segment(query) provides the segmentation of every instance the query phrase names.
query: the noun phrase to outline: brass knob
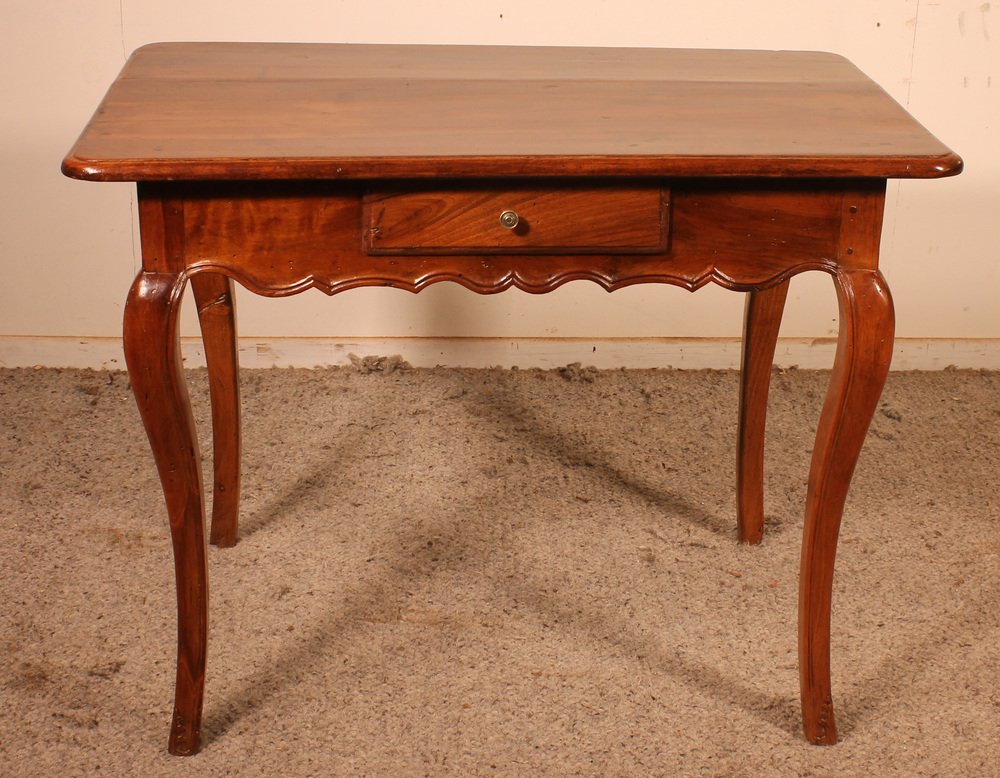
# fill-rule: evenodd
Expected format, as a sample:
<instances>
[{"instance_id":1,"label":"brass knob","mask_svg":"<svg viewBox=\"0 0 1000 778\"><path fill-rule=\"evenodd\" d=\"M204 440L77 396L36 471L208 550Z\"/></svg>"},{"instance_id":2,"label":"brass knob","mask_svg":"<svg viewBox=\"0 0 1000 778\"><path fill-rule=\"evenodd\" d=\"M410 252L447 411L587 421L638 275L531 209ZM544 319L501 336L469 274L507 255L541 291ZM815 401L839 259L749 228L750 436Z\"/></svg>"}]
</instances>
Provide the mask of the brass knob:
<instances>
[{"instance_id":1,"label":"brass knob","mask_svg":"<svg viewBox=\"0 0 1000 778\"><path fill-rule=\"evenodd\" d=\"M505 228L513 230L518 226L520 220L518 214L511 210L505 210L500 215L499 220L501 225Z\"/></svg>"}]
</instances>

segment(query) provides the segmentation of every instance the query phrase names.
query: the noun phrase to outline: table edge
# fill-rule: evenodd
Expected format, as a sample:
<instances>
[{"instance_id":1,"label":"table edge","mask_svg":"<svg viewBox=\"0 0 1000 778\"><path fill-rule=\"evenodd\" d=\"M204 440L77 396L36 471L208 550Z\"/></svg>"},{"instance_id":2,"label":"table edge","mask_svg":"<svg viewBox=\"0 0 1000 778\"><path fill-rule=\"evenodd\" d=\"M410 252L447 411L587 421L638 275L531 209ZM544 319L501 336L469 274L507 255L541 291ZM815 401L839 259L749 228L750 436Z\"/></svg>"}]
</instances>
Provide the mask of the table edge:
<instances>
[{"instance_id":1,"label":"table edge","mask_svg":"<svg viewBox=\"0 0 1000 778\"><path fill-rule=\"evenodd\" d=\"M712 178L753 177L776 178L942 178L959 174L965 164L955 152L925 157L899 156L739 156L527 156L391 157L204 159L87 159L70 152L61 163L62 174L74 179L107 182L240 180L354 180L377 179L583 177Z\"/></svg>"}]
</instances>

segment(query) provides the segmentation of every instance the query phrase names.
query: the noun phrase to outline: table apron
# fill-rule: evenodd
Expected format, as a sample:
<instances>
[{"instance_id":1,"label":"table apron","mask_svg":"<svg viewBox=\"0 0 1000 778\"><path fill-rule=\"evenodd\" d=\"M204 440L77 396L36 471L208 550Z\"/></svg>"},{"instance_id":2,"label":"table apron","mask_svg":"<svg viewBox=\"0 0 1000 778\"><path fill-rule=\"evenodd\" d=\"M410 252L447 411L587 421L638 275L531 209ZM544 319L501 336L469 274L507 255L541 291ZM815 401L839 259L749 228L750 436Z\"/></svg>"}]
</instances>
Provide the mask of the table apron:
<instances>
[{"instance_id":1,"label":"table apron","mask_svg":"<svg viewBox=\"0 0 1000 778\"><path fill-rule=\"evenodd\" d=\"M765 289L805 270L876 269L886 181L881 179L817 182L723 179L661 182L663 209L650 211L650 218L660 219L662 244L639 252L573 248L571 238L563 248L549 246L508 254L484 251L447 250L408 245L404 255L380 253L371 249L371 218L364 207L381 182L142 183L139 192L144 271L160 273L222 272L258 294L281 297L315 287L328 294L359 286L389 286L416 292L435 281L454 281L478 293L495 293L513 286L532 293L545 293L570 280L589 279L610 290L642 282L666 283L694 290L710 282L738 290ZM564 187L568 203L579 202L582 187L593 193L586 213L599 212L601 188L591 183L544 182L545 196L552 200ZM503 192L504 181L463 182L464 189ZM609 203L623 202L614 183L604 183ZM455 184L425 182L422 188L431 194ZM623 190L657 183L625 180L619 184ZM622 217L634 230L643 228L633 213ZM561 231L572 236L572 223ZM579 216L570 209L567 220ZM523 194L524 182L515 185Z\"/></svg>"}]
</instances>

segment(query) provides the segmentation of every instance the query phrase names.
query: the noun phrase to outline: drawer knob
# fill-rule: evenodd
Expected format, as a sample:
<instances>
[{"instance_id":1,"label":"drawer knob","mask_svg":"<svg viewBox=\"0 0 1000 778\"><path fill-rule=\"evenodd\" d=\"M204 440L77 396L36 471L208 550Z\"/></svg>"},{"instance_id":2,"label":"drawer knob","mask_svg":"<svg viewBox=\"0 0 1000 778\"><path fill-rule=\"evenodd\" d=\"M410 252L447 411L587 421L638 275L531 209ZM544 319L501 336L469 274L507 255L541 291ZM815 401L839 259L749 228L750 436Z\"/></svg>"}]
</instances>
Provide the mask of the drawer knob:
<instances>
[{"instance_id":1,"label":"drawer knob","mask_svg":"<svg viewBox=\"0 0 1000 778\"><path fill-rule=\"evenodd\" d=\"M513 230L518 226L520 220L518 215L515 211L509 210L505 210L500 215L499 220L501 225L505 228Z\"/></svg>"}]
</instances>

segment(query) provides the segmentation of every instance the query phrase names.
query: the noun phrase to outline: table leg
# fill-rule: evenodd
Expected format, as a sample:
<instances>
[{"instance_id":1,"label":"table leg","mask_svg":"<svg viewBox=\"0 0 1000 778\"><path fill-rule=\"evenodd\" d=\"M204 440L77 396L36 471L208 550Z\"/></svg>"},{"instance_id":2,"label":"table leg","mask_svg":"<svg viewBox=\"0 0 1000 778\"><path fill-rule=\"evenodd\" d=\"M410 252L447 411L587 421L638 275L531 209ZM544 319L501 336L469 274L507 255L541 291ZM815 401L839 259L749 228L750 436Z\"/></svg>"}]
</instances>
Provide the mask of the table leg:
<instances>
[{"instance_id":1,"label":"table leg","mask_svg":"<svg viewBox=\"0 0 1000 778\"><path fill-rule=\"evenodd\" d=\"M198 273L190 278L198 310L205 351L211 396L214 461L213 503L210 542L218 547L232 547L237 541L240 489L240 411L239 370L234 307L234 284L229 277L215 273Z\"/></svg>"},{"instance_id":2,"label":"table leg","mask_svg":"<svg viewBox=\"0 0 1000 778\"><path fill-rule=\"evenodd\" d=\"M799 665L804 732L807 739L816 744L837 743L830 682L830 615L835 555L842 513L853 472L886 378L892 354L894 325L893 303L884 279L877 270L840 270L835 277L840 313L840 331L832 376L818 426L809 478L801 561L799 611Z\"/></svg>"},{"instance_id":3,"label":"table leg","mask_svg":"<svg viewBox=\"0 0 1000 778\"><path fill-rule=\"evenodd\" d=\"M788 288L788 280L773 287L748 293L745 306L743 347L742 351L737 454L737 516L738 538L741 543L758 544L762 541L764 522L763 468L765 428L768 395L775 348Z\"/></svg>"},{"instance_id":4,"label":"table leg","mask_svg":"<svg viewBox=\"0 0 1000 778\"><path fill-rule=\"evenodd\" d=\"M141 272L128 295L124 318L124 339L125 353L132 389L154 454L165 497L173 544L178 604L178 655L174 714L168 750L173 754L186 755L198 752L206 659L208 590L203 496L197 439L181 363L178 335L178 315L186 278L181 274Z\"/></svg>"}]
</instances>

